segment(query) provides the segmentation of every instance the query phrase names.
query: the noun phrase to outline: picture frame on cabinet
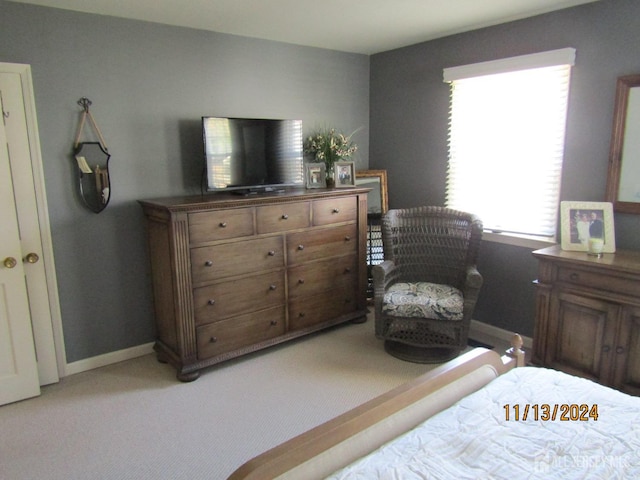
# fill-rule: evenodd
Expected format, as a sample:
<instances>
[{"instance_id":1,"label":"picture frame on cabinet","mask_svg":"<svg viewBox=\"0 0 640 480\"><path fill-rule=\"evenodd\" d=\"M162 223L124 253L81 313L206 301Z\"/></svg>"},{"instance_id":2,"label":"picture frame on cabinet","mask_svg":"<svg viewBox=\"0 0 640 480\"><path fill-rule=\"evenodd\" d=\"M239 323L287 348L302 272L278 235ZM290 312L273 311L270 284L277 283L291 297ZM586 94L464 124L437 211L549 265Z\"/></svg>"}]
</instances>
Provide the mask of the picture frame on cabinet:
<instances>
[{"instance_id":1,"label":"picture frame on cabinet","mask_svg":"<svg viewBox=\"0 0 640 480\"><path fill-rule=\"evenodd\" d=\"M614 253L616 249L615 244L615 235L613 211L613 204L609 202L597 202L563 201L561 205L561 249L569 251L583 251L599 255L601 253Z\"/></svg>"},{"instance_id":2,"label":"picture frame on cabinet","mask_svg":"<svg viewBox=\"0 0 640 480\"><path fill-rule=\"evenodd\" d=\"M355 185L356 178L355 171L355 163L350 161L344 162L334 162L335 188L354 187Z\"/></svg>"},{"instance_id":3,"label":"picture frame on cabinet","mask_svg":"<svg viewBox=\"0 0 640 480\"><path fill-rule=\"evenodd\" d=\"M306 188L310 189L317 188L326 188L326 165L322 162L318 163L305 163L305 180Z\"/></svg>"}]
</instances>

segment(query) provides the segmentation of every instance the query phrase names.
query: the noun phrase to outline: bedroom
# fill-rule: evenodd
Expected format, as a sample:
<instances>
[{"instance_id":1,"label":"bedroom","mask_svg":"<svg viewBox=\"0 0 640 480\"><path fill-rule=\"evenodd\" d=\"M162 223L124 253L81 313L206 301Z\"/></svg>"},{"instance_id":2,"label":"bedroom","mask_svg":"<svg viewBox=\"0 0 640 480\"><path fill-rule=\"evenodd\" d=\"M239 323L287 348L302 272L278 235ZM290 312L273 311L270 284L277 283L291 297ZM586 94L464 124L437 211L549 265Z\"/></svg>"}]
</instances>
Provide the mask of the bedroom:
<instances>
[{"instance_id":1,"label":"bedroom","mask_svg":"<svg viewBox=\"0 0 640 480\"><path fill-rule=\"evenodd\" d=\"M147 255L138 199L199 192L201 148L198 127L200 115L229 110L255 115L301 115L307 125L330 123L349 132L363 126L356 139L360 147L361 169L388 169L390 205L395 208L444 202L447 90L441 80L443 67L571 46L576 48L579 61L574 71L568 117L562 196L564 200L600 201L604 199L616 77L640 71L635 49L638 42L636 2L607 0L369 56L316 49L2 1L2 61L31 64L32 68L56 265L66 357L70 372L92 368L90 359L150 344L153 340L153 319ZM474 316L479 322L533 336L535 262L528 248L483 241L479 264L486 283ZM113 151L114 194L109 208L99 215L90 214L74 197L68 154L78 124L78 98L93 97L93 112ZM617 247L638 250L638 216L616 215ZM256 76L255 64L265 57L271 60ZM203 43L213 42L204 53Z\"/></svg>"},{"instance_id":2,"label":"bedroom","mask_svg":"<svg viewBox=\"0 0 640 480\"><path fill-rule=\"evenodd\" d=\"M138 199L198 192L200 169L198 118L215 110L238 109L256 114L267 112L284 115L302 112L307 123L328 122L349 131L365 125L358 142L369 167L388 169L390 204L398 207L442 202L446 149L445 134L446 90L441 81L442 67L568 46L576 47L579 62L573 74L562 199L602 201L604 196L616 77L640 71L638 56L640 6L633 0L607 0L378 54L367 56L288 45L172 27L0 1L0 57L3 62L29 63L32 67L59 290L67 373L73 373L138 352L141 346L149 351L154 332L147 254ZM536 267L530 248L483 242L480 267L486 280L475 318L488 324L532 336ZM78 122L77 99L85 95L93 98L93 111L113 150L114 195L110 207L98 216L83 209L74 196L68 155ZM637 215L616 215L617 247L639 250ZM264 57L271 59L256 76L255 65Z\"/></svg>"},{"instance_id":3,"label":"bedroom","mask_svg":"<svg viewBox=\"0 0 640 480\"><path fill-rule=\"evenodd\" d=\"M357 140L369 168L386 168L389 174L390 205L397 207L442 203L446 152L446 90L441 81L442 67L570 46L575 47L580 60L573 74L562 199L601 201L604 196L616 77L639 72L640 6L633 0L606 0L371 56L315 49L0 1L0 57L3 62L29 63L32 67L59 289L66 358L70 373L91 367L91 359L146 345L153 341L152 302L141 212L136 199L198 192L200 171L199 133L195 127L200 116L215 110L239 109L246 113L302 114L308 124L327 121L349 131L365 126ZM533 332L535 263L530 248L483 242L480 266L486 285L475 315L478 321L531 336ZM77 99L86 95L94 100L93 111L113 150L114 197L108 209L98 216L84 210L73 195L68 157L78 120ZM616 215L617 247L640 250L638 216ZM257 76L255 66L265 57L270 59Z\"/></svg>"},{"instance_id":4,"label":"bedroom","mask_svg":"<svg viewBox=\"0 0 640 480\"><path fill-rule=\"evenodd\" d=\"M569 46L575 47L580 61L573 74L572 99L569 109L562 199L601 201L604 196L616 77L640 70L634 50L638 37L634 22L637 7L632 1L594 3L370 56L336 52L20 4L2 2L2 61L32 64L41 141L56 263L68 372L90 368L92 358L129 350L154 341L147 256L138 199L199 192L200 168L198 118L215 110L289 116L302 113L306 124L333 123L349 132L364 125L359 137L361 168L384 168L388 170L390 203L393 208L443 202L446 149L446 86L441 82L442 68L460 63L468 63ZM532 337L534 292L530 282L536 277L536 265L529 248L483 242L479 265L486 283L474 317L481 322ZM77 99L84 95L95 97L94 114L116 152L112 164L116 193L108 210L99 215L90 215L77 201L69 184L72 172L66 158L78 121ZM638 249L636 216L616 215L618 248ZM268 57L272 67L256 76L254 64ZM213 42L203 61L202 43ZM113 233L119 229L129 232L128 238ZM90 296L77 294L82 291L97 292ZM430 172L414 176L405 172ZM502 302L507 290L510 302ZM98 245L103 255L93 254ZM410 134L412 142L401 141Z\"/></svg>"}]
</instances>

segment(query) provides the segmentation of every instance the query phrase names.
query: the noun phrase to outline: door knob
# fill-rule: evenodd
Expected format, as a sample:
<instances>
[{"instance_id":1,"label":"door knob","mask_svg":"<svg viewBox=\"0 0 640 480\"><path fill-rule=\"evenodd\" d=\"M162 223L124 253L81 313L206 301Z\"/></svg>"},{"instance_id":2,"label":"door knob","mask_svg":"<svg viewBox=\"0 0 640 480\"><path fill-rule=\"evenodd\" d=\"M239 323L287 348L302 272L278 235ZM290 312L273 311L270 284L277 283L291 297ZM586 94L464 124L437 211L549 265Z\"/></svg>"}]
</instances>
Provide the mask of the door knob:
<instances>
[{"instance_id":1,"label":"door knob","mask_svg":"<svg viewBox=\"0 0 640 480\"><path fill-rule=\"evenodd\" d=\"M15 258L11 257L6 257L8 258L5 258L3 263L5 267L10 269L14 268L17 264L17 262Z\"/></svg>"},{"instance_id":2,"label":"door knob","mask_svg":"<svg viewBox=\"0 0 640 480\"><path fill-rule=\"evenodd\" d=\"M30 252L32 253L27 254L24 260L29 263L32 264L34 264L38 262L39 261L39 257L36 253Z\"/></svg>"}]
</instances>

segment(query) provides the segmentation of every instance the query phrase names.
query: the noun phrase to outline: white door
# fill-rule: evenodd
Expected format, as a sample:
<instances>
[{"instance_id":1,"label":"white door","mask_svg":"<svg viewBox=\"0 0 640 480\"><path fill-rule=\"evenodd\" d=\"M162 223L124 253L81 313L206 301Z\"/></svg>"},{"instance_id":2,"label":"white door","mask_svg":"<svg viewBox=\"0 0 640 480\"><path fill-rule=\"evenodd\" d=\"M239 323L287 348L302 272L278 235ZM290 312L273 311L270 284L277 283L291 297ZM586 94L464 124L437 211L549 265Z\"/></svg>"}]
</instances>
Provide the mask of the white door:
<instances>
[{"instance_id":1,"label":"white door","mask_svg":"<svg viewBox=\"0 0 640 480\"><path fill-rule=\"evenodd\" d=\"M4 122L0 122L0 223L2 227L0 237L0 259L2 263L0 267L0 405L40 394L39 378L31 325L24 267L22 261L22 254L16 209L14 198L6 132Z\"/></svg>"},{"instance_id":2,"label":"white door","mask_svg":"<svg viewBox=\"0 0 640 480\"><path fill-rule=\"evenodd\" d=\"M29 65L0 63L0 101L2 105L2 114L0 142L0 218L2 227L0 237L0 405L39 394L39 386L58 381L64 365L61 325L46 202ZM56 333L60 341L56 343Z\"/></svg>"}]
</instances>

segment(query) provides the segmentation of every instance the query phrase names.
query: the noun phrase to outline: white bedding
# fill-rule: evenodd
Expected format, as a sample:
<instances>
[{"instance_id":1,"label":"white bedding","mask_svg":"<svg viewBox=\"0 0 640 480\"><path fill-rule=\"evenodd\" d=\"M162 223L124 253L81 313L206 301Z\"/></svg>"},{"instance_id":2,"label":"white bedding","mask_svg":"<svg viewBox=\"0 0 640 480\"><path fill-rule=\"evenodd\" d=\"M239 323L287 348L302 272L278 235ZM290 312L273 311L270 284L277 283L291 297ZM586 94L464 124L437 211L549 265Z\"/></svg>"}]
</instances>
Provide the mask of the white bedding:
<instances>
[{"instance_id":1,"label":"white bedding","mask_svg":"<svg viewBox=\"0 0 640 480\"><path fill-rule=\"evenodd\" d=\"M543 368L525 367L512 370L387 445L331 476L330 480L346 480L479 479L640 479L640 398L626 395L584 379ZM561 407L555 420L542 421L542 404L548 404L552 415L554 405L586 404L590 407L597 405L598 419L559 421ZM514 404L519 404L520 421L515 420ZM509 404L510 421L506 420L505 404ZM529 408L527 421L522 419L527 403ZM538 405L538 421L534 417L534 405Z\"/></svg>"}]
</instances>

